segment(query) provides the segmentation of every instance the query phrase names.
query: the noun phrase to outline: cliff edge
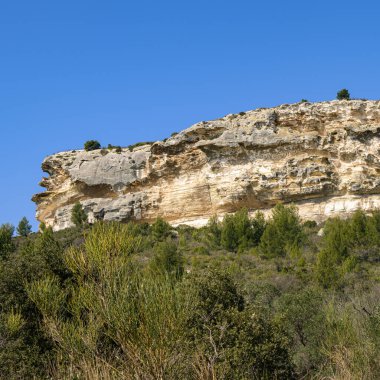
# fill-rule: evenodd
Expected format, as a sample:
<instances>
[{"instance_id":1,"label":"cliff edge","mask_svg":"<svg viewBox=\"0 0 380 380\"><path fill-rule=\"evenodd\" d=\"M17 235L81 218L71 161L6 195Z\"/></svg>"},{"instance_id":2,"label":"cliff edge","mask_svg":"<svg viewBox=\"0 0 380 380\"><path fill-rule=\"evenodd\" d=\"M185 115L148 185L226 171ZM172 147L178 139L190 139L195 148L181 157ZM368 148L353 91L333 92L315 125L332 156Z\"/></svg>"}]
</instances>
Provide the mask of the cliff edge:
<instances>
[{"instance_id":1,"label":"cliff edge","mask_svg":"<svg viewBox=\"0 0 380 380\"><path fill-rule=\"evenodd\" d=\"M173 224L204 225L213 214L221 215L247 207L251 213L259 209L266 212L279 202L293 202L298 206L301 218L321 221L330 216L348 214L359 208L366 210L380 208L380 101L346 100L315 103L300 103L227 115L217 120L198 123L163 141L130 149L124 147L120 153L107 149L86 152L81 150L62 152L46 157L42 165L42 170L50 175L40 182L47 191L34 195L33 200L37 205L37 219L58 230L71 226L71 208L77 201L81 202L91 221L99 219L125 221L131 220L152 221L159 216Z\"/></svg>"}]
</instances>

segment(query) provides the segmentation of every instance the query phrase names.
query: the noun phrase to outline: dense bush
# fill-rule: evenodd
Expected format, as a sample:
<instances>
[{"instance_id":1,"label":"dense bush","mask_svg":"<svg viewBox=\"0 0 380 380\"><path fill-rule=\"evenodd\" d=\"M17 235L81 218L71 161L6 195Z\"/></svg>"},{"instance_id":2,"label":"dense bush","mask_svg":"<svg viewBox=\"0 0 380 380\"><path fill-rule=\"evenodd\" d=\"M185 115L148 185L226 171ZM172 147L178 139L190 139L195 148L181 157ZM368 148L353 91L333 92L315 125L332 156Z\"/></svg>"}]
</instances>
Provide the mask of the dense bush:
<instances>
[{"instance_id":1,"label":"dense bush","mask_svg":"<svg viewBox=\"0 0 380 380\"><path fill-rule=\"evenodd\" d=\"M11 252L14 247L13 240L12 242L12 237L14 232L14 228L15 227L10 224L2 224L0 227L0 258L5 256L10 252Z\"/></svg>"},{"instance_id":2,"label":"dense bush","mask_svg":"<svg viewBox=\"0 0 380 380\"><path fill-rule=\"evenodd\" d=\"M182 277L184 269L184 266L182 254L178 251L177 246L174 242L168 241L160 242L155 246L155 253L153 257L151 267L157 272L166 274L171 277L178 278Z\"/></svg>"},{"instance_id":3,"label":"dense bush","mask_svg":"<svg viewBox=\"0 0 380 380\"><path fill-rule=\"evenodd\" d=\"M89 140L84 143L84 148L86 151L90 151L99 149L101 148L101 144L96 140Z\"/></svg>"},{"instance_id":4,"label":"dense bush","mask_svg":"<svg viewBox=\"0 0 380 380\"><path fill-rule=\"evenodd\" d=\"M216 238L220 236L220 242L224 248L231 251L242 250L257 246L265 229L265 220L263 214L259 212L257 212L254 218L250 219L248 215L248 212L245 208L233 214L226 214L220 226L212 218L209 222L209 227L212 231L215 237Z\"/></svg>"},{"instance_id":5,"label":"dense bush","mask_svg":"<svg viewBox=\"0 0 380 380\"><path fill-rule=\"evenodd\" d=\"M187 333L192 348L197 354L197 367L202 373L202 378L241 379L268 378L289 379L293 377L293 369L288 350L288 341L282 331L273 323L261 317L259 312L246 306L242 295L228 274L218 271L198 273L185 281L184 286L190 292L192 301L186 321Z\"/></svg>"},{"instance_id":6,"label":"dense bush","mask_svg":"<svg viewBox=\"0 0 380 380\"><path fill-rule=\"evenodd\" d=\"M63 250L60 244L55 238L51 229L46 229L45 232L20 244L18 250L8 255L6 259L0 260L0 378L19 379L46 378L50 366L55 359L52 355L53 341L47 337L41 327L42 318L40 313L28 296L25 287L26 283L37 280L53 275L61 282L68 281L70 274L64 266L62 258Z\"/></svg>"},{"instance_id":7,"label":"dense bush","mask_svg":"<svg viewBox=\"0 0 380 380\"><path fill-rule=\"evenodd\" d=\"M338 91L337 95L337 99L340 100L350 100L350 94L348 90L347 89L343 89L339 91Z\"/></svg>"},{"instance_id":8,"label":"dense bush","mask_svg":"<svg viewBox=\"0 0 380 380\"><path fill-rule=\"evenodd\" d=\"M325 224L322 244L322 248L317 257L316 275L320 284L325 287L333 287L340 286L345 275L358 268L359 263L370 256L378 257L379 241L380 234L378 228L378 213L376 212L371 216L367 216L361 211L357 211L350 219L342 220L338 218L330 219Z\"/></svg>"},{"instance_id":9,"label":"dense bush","mask_svg":"<svg viewBox=\"0 0 380 380\"><path fill-rule=\"evenodd\" d=\"M299 216L298 215L298 211L295 206L291 206L287 207L282 204L277 204L272 211L272 216L263 234L259 247L262 254L268 257L276 257L285 256L287 253L292 254L297 254L304 239L304 235Z\"/></svg>"},{"instance_id":10,"label":"dense bush","mask_svg":"<svg viewBox=\"0 0 380 380\"><path fill-rule=\"evenodd\" d=\"M161 241L168 237L171 229L171 226L165 221L160 217L158 217L154 223L153 223L151 228L152 234L153 239L157 241Z\"/></svg>"}]
</instances>

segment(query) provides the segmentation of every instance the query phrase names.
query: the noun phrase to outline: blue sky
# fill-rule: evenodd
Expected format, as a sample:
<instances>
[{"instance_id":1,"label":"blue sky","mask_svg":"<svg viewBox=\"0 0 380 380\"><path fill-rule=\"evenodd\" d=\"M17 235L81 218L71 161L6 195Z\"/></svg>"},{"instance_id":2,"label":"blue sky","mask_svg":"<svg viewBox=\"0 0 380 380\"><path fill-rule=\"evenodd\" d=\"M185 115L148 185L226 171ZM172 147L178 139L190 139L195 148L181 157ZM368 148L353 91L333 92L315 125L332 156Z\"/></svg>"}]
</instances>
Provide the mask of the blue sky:
<instances>
[{"instance_id":1,"label":"blue sky","mask_svg":"<svg viewBox=\"0 0 380 380\"><path fill-rule=\"evenodd\" d=\"M0 189L0 223L9 222L16 224L24 215L37 227L34 217L35 205L29 200L33 194L42 190L38 185L43 174L39 166L45 156L59 151L80 148L87 139L98 139L104 146L109 143L125 146L135 142L161 139L198 121L216 118L226 114L266 106L295 102L303 98L313 101L328 100L335 97L337 90L346 86L354 97L376 99L380 97L380 30L379 26L380 6L377 1L241 1L171 1L120 1L71 0L61 1L0 0L0 123L2 142L0 153L1 184Z\"/></svg>"}]
</instances>

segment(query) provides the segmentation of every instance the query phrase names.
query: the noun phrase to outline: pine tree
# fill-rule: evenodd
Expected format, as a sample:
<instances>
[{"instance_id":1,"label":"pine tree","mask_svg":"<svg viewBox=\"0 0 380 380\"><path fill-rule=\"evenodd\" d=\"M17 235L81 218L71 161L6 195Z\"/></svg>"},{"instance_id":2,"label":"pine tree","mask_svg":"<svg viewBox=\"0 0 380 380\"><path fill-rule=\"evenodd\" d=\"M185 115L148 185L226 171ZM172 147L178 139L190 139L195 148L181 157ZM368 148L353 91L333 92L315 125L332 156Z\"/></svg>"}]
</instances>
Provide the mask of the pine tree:
<instances>
[{"instance_id":1,"label":"pine tree","mask_svg":"<svg viewBox=\"0 0 380 380\"><path fill-rule=\"evenodd\" d=\"M340 90L337 94L337 99L340 100L350 100L350 94L348 90L347 89L344 89Z\"/></svg>"},{"instance_id":2,"label":"pine tree","mask_svg":"<svg viewBox=\"0 0 380 380\"><path fill-rule=\"evenodd\" d=\"M291 251L293 252L299 248L304 238L304 236L297 208L293 205L289 206L285 206L282 204L278 204L272 211L272 218L267 225L260 241L260 249L263 254L268 257L275 257L284 256Z\"/></svg>"},{"instance_id":3,"label":"pine tree","mask_svg":"<svg viewBox=\"0 0 380 380\"><path fill-rule=\"evenodd\" d=\"M19 223L17 228L17 232L19 236L27 237L31 232L32 227L26 217L23 217Z\"/></svg>"}]
</instances>

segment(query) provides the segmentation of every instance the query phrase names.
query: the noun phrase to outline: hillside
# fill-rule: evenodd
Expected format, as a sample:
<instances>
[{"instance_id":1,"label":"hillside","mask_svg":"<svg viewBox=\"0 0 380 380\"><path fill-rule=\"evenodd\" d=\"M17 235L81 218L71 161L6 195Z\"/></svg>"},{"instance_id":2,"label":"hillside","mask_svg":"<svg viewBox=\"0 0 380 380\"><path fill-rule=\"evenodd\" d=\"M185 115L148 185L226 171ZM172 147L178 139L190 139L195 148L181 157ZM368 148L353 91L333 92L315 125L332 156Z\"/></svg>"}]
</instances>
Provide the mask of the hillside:
<instances>
[{"instance_id":1,"label":"hillside","mask_svg":"<svg viewBox=\"0 0 380 380\"><path fill-rule=\"evenodd\" d=\"M141 223L100 222L55 232L48 228L26 237L13 238L8 224L0 227L0 378L13 380L36 379L149 380L262 379L360 379L377 380L380 375L380 265L380 211L367 215L360 211L345 219L332 219L318 226L311 222L301 223L295 206L277 205L267 221L260 212L249 218L246 209L225 217L219 224L214 217L206 227L196 228L186 226L172 227L159 218L152 225Z\"/></svg>"},{"instance_id":2,"label":"hillside","mask_svg":"<svg viewBox=\"0 0 380 380\"><path fill-rule=\"evenodd\" d=\"M318 103L301 103L232 114L213 121L201 122L165 140L129 149L124 147L119 154L110 148L88 152L80 150L57 153L45 159L41 168L50 175L40 183L47 190L32 197L37 204L37 219L58 230L71 226L70 215L73 204L78 201L82 203L91 221L98 220L126 221L130 220L153 221L159 216L172 224L204 225L212 214L222 215L246 207L252 213L259 209L266 213L278 202L292 202L297 204L301 218L320 222L331 216L344 216L358 209L369 210L380 207L380 155L379 151L380 133L380 101L344 100Z\"/></svg>"}]
</instances>

